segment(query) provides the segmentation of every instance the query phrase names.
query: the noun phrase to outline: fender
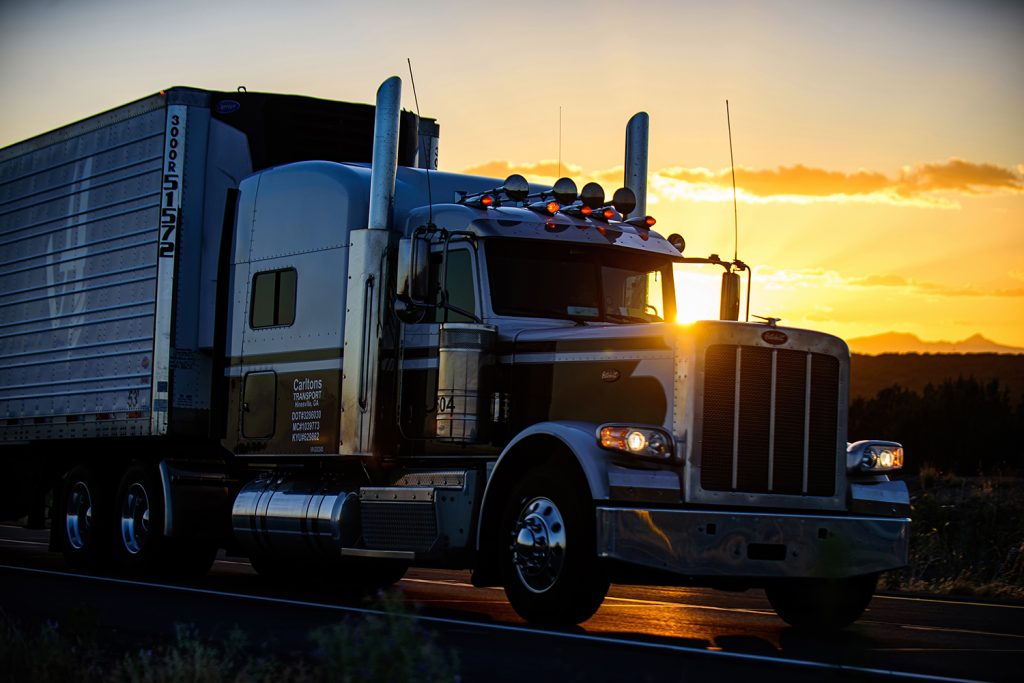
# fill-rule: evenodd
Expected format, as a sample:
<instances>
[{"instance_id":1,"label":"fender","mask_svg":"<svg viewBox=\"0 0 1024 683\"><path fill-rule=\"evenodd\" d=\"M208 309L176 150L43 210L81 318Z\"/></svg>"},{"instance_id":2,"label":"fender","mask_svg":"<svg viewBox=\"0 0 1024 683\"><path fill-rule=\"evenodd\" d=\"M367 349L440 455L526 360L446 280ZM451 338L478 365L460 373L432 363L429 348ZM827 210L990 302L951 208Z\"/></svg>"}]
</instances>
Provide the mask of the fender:
<instances>
[{"instance_id":1,"label":"fender","mask_svg":"<svg viewBox=\"0 0 1024 683\"><path fill-rule=\"evenodd\" d=\"M608 472L609 452L599 446L596 436L597 424L579 421L548 421L534 424L522 431L506 445L491 471L484 493L477 520L476 543L477 550L481 548L481 535L495 481L500 481L500 474L509 469L509 462L516 458L517 446L530 438L540 436L552 437L562 442L575 459L585 477L593 500L600 501L609 499Z\"/></svg>"}]
</instances>

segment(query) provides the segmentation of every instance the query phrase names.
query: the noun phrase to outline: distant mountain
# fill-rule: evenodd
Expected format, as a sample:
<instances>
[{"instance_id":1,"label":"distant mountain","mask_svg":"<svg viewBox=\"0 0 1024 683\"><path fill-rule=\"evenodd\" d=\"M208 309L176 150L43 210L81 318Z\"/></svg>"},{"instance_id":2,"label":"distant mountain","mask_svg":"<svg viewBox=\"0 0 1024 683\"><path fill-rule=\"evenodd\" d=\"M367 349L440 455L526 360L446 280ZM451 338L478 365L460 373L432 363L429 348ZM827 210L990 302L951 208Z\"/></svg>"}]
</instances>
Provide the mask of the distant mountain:
<instances>
[{"instance_id":1,"label":"distant mountain","mask_svg":"<svg viewBox=\"0 0 1024 683\"><path fill-rule=\"evenodd\" d=\"M932 342L922 340L914 334L892 332L857 338L847 340L852 353L875 355L889 353L951 353L962 354L977 353L1024 354L1024 348L1005 346L989 340L978 333L959 342L936 341Z\"/></svg>"}]
</instances>

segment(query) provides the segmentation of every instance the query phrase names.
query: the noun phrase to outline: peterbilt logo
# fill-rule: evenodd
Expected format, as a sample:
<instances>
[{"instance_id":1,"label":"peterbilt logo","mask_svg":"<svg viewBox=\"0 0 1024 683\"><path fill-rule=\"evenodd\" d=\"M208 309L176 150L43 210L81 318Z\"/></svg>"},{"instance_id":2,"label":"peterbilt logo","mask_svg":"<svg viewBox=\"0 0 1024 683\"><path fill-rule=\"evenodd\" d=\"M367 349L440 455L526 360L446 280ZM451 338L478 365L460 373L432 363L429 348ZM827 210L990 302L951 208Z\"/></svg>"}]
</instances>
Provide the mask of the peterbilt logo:
<instances>
[{"instance_id":1,"label":"peterbilt logo","mask_svg":"<svg viewBox=\"0 0 1024 683\"><path fill-rule=\"evenodd\" d=\"M788 340L788 336L783 332L779 330L768 330L763 332L761 336L764 341L773 345L780 345L786 343Z\"/></svg>"},{"instance_id":2,"label":"peterbilt logo","mask_svg":"<svg viewBox=\"0 0 1024 683\"><path fill-rule=\"evenodd\" d=\"M615 369L606 369L602 371L601 376L602 381L607 382L613 382L617 381L620 377L620 372Z\"/></svg>"}]
</instances>

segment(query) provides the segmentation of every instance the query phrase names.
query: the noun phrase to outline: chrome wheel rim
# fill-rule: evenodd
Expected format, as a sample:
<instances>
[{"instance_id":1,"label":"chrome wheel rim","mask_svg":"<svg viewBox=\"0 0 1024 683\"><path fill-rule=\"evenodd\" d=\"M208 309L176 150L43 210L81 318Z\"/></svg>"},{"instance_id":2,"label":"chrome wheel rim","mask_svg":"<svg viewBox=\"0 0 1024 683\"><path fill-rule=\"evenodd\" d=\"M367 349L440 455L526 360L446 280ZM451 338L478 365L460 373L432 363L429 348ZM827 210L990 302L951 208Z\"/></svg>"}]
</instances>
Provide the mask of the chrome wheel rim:
<instances>
[{"instance_id":1,"label":"chrome wheel rim","mask_svg":"<svg viewBox=\"0 0 1024 683\"><path fill-rule=\"evenodd\" d=\"M138 554L144 548L149 531L150 513L150 507L148 498L145 488L139 483L133 483L129 488L123 502L121 514L121 533L125 549L131 554Z\"/></svg>"},{"instance_id":2,"label":"chrome wheel rim","mask_svg":"<svg viewBox=\"0 0 1024 683\"><path fill-rule=\"evenodd\" d=\"M91 495L87 485L81 481L76 481L70 489L66 503L66 516L65 520L66 540L73 549L80 550L86 546L91 535L92 513L92 506Z\"/></svg>"},{"instance_id":3,"label":"chrome wheel rim","mask_svg":"<svg viewBox=\"0 0 1024 683\"><path fill-rule=\"evenodd\" d=\"M520 512L513 535L512 558L516 573L523 586L534 593L542 593L552 589L561 574L565 562L566 539L564 519L554 502L547 498L538 497L529 501Z\"/></svg>"}]
</instances>

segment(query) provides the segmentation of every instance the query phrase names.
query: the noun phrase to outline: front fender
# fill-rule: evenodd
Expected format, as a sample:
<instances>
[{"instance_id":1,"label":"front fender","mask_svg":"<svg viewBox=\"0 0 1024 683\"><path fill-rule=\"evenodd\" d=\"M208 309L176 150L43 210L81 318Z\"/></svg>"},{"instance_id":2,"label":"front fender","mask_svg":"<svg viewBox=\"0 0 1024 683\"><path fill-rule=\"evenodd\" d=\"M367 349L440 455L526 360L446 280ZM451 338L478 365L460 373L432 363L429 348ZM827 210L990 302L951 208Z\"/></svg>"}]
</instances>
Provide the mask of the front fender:
<instances>
[{"instance_id":1,"label":"front fender","mask_svg":"<svg viewBox=\"0 0 1024 683\"><path fill-rule=\"evenodd\" d=\"M481 547L481 536L485 529L485 517L491 511L495 489L503 491L501 482L514 467L514 462L525 456L531 440L554 439L562 444L566 453L571 454L586 479L591 497L595 501L603 501L609 498L608 476L609 452L599 446L596 436L597 424L578 421L549 421L534 424L521 432L507 444L491 471L485 489L477 526L477 548Z\"/></svg>"}]
</instances>

